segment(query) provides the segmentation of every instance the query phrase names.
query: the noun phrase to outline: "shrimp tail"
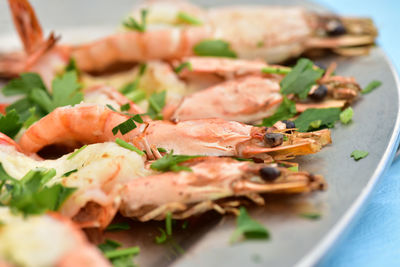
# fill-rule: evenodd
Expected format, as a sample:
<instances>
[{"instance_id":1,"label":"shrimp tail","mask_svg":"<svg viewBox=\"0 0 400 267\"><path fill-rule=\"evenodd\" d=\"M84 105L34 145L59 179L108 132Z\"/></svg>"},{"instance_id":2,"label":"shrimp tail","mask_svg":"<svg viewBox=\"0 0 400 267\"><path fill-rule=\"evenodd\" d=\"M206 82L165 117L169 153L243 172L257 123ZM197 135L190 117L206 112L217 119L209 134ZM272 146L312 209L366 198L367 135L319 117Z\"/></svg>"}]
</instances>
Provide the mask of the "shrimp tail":
<instances>
[{"instance_id":1,"label":"shrimp tail","mask_svg":"<svg viewBox=\"0 0 400 267\"><path fill-rule=\"evenodd\" d=\"M41 46L44 41L43 33L42 28L33 8L28 0L8 0L9 5L12 15L15 27L19 35L24 47L26 53L31 54L37 50L37 48Z\"/></svg>"},{"instance_id":2,"label":"shrimp tail","mask_svg":"<svg viewBox=\"0 0 400 267\"><path fill-rule=\"evenodd\" d=\"M329 49L338 54L348 56L355 56L367 54L373 45L378 34L377 30L372 20L368 18L356 18L340 17L329 15L317 15L317 28L326 34L323 36L318 36L307 40L306 45L310 48L314 48Z\"/></svg>"},{"instance_id":3,"label":"shrimp tail","mask_svg":"<svg viewBox=\"0 0 400 267\"><path fill-rule=\"evenodd\" d=\"M28 70L48 51L56 44L59 39L52 31L47 39L44 38L42 28L30 3L26 0L8 0L11 11L15 27L19 35L21 41L24 47L24 53L17 52L0 55L0 77L4 77L8 78L17 76L21 73Z\"/></svg>"}]
</instances>

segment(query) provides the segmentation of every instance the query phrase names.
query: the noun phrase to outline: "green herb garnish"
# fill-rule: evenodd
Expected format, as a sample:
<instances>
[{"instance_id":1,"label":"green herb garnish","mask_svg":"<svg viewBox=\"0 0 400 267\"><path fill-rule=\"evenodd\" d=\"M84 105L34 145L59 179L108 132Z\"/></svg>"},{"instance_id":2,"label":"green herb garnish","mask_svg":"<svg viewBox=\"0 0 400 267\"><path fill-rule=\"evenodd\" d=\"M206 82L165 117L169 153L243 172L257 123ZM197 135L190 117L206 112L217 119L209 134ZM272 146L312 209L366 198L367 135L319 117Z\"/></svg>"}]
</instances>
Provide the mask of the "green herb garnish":
<instances>
[{"instance_id":1,"label":"green herb garnish","mask_svg":"<svg viewBox=\"0 0 400 267\"><path fill-rule=\"evenodd\" d=\"M153 93L148 100L149 104L148 110L147 113L151 118L155 120L159 120L163 119L162 113L162 109L163 109L166 103L166 91L164 91L157 93Z\"/></svg>"},{"instance_id":2,"label":"green herb garnish","mask_svg":"<svg viewBox=\"0 0 400 267\"><path fill-rule=\"evenodd\" d=\"M6 190L2 190L2 186L0 186L0 204L8 206L14 211L23 213L25 215L36 214L40 214L50 210L54 211L58 210L61 205L76 189L74 188L69 188L65 187L60 184L54 184L48 187L49 186L44 185L56 175L56 171L53 169L46 169L40 168L29 171L20 181L8 175L0 162L0 181L6 185Z\"/></svg>"},{"instance_id":3,"label":"green herb garnish","mask_svg":"<svg viewBox=\"0 0 400 267\"><path fill-rule=\"evenodd\" d=\"M62 177L67 177L71 175L73 173L77 172L78 170L77 169L73 169L73 170L67 172L62 175Z\"/></svg>"},{"instance_id":4,"label":"green herb garnish","mask_svg":"<svg viewBox=\"0 0 400 267\"><path fill-rule=\"evenodd\" d=\"M23 125L20 120L20 117L16 111L17 110L11 110L4 115L0 114L0 132L1 132L12 138L17 134L22 127Z\"/></svg>"},{"instance_id":5,"label":"green herb garnish","mask_svg":"<svg viewBox=\"0 0 400 267\"><path fill-rule=\"evenodd\" d=\"M297 95L301 99L305 99L307 96L311 88L322 75L325 72L321 69L314 67L314 63L307 59L303 58L299 59L295 66L292 69L282 80L280 84L281 88L281 93L285 95L293 94Z\"/></svg>"},{"instance_id":6,"label":"green herb garnish","mask_svg":"<svg viewBox=\"0 0 400 267\"><path fill-rule=\"evenodd\" d=\"M325 127L330 128L334 127L335 122L339 120L341 111L340 108L331 108L315 109L314 108L305 110L294 122L299 132L306 132ZM319 126L316 128L313 126Z\"/></svg>"},{"instance_id":7,"label":"green herb garnish","mask_svg":"<svg viewBox=\"0 0 400 267\"><path fill-rule=\"evenodd\" d=\"M130 17L125 21L123 23L124 27L130 30L133 30L141 32L145 32L146 30L146 19L148 12L146 9L142 9L144 10L141 10L141 22L136 21L134 18Z\"/></svg>"},{"instance_id":8,"label":"green herb garnish","mask_svg":"<svg viewBox=\"0 0 400 267\"><path fill-rule=\"evenodd\" d=\"M74 58L70 58L70 59L64 70L66 71L64 72L68 72L73 71L77 73L78 74L79 74L79 70L77 66L76 60Z\"/></svg>"},{"instance_id":9,"label":"green herb garnish","mask_svg":"<svg viewBox=\"0 0 400 267\"><path fill-rule=\"evenodd\" d=\"M167 150L163 148L157 148L157 149L160 153L164 153L168 151Z\"/></svg>"},{"instance_id":10,"label":"green herb garnish","mask_svg":"<svg viewBox=\"0 0 400 267\"><path fill-rule=\"evenodd\" d=\"M123 140L119 138L116 138L115 143L116 143L120 146L127 149L135 152L141 156L145 155L145 153L137 148L131 144L126 142Z\"/></svg>"},{"instance_id":11,"label":"green herb garnish","mask_svg":"<svg viewBox=\"0 0 400 267\"><path fill-rule=\"evenodd\" d=\"M69 160L73 158L74 157L84 149L88 146L87 145L83 145L83 146L78 149L77 149L67 157L67 160Z\"/></svg>"},{"instance_id":12,"label":"green herb garnish","mask_svg":"<svg viewBox=\"0 0 400 267\"><path fill-rule=\"evenodd\" d=\"M297 112L295 102L290 100L285 97L284 96L282 102L280 105L272 116L263 119L261 126L269 127L276 123L277 121L286 120L292 118L295 114L296 116Z\"/></svg>"},{"instance_id":13,"label":"green herb garnish","mask_svg":"<svg viewBox=\"0 0 400 267\"><path fill-rule=\"evenodd\" d=\"M131 229L130 224L126 222L123 222L119 223L114 223L109 225L106 229L108 231L116 231L127 230Z\"/></svg>"},{"instance_id":14,"label":"green herb garnish","mask_svg":"<svg viewBox=\"0 0 400 267\"><path fill-rule=\"evenodd\" d=\"M236 222L237 226L236 230L235 230L231 236L230 242L232 243L236 242L243 236L248 239L252 239L256 238L261 239L268 239L270 235L269 234L268 230L261 224L250 217L244 207L240 207L240 212Z\"/></svg>"},{"instance_id":15,"label":"green herb garnish","mask_svg":"<svg viewBox=\"0 0 400 267\"><path fill-rule=\"evenodd\" d=\"M231 50L230 45L230 44L222 40L203 40L195 45L193 49L194 53L199 56L223 57L234 58L238 57L237 56L235 52Z\"/></svg>"},{"instance_id":16,"label":"green herb garnish","mask_svg":"<svg viewBox=\"0 0 400 267\"><path fill-rule=\"evenodd\" d=\"M300 213L299 216L307 219L313 220L317 220L321 218L321 214L316 212L303 212L305 213Z\"/></svg>"},{"instance_id":17,"label":"green herb garnish","mask_svg":"<svg viewBox=\"0 0 400 267\"><path fill-rule=\"evenodd\" d=\"M120 107L121 112L128 111L130 108L130 103L127 103L125 104Z\"/></svg>"},{"instance_id":18,"label":"green herb garnish","mask_svg":"<svg viewBox=\"0 0 400 267\"><path fill-rule=\"evenodd\" d=\"M381 86L382 82L375 80L371 82L360 92L363 94L367 94L374 90L375 89Z\"/></svg>"},{"instance_id":19,"label":"green herb garnish","mask_svg":"<svg viewBox=\"0 0 400 267\"><path fill-rule=\"evenodd\" d=\"M190 167L182 166L178 165L178 164L194 158L201 157L199 156L178 155L173 155L173 151L171 151L171 152L165 155L151 164L151 169L163 172L172 171L176 172L181 171L191 171Z\"/></svg>"},{"instance_id":20,"label":"green herb garnish","mask_svg":"<svg viewBox=\"0 0 400 267\"><path fill-rule=\"evenodd\" d=\"M354 158L355 161L357 161L366 157L369 155L369 152L361 150L354 150L351 154L350 156Z\"/></svg>"},{"instance_id":21,"label":"green herb garnish","mask_svg":"<svg viewBox=\"0 0 400 267\"><path fill-rule=\"evenodd\" d=\"M291 72L292 70L291 68L285 67L276 67L268 66L270 67L265 67L261 69L262 73L269 74L287 74Z\"/></svg>"},{"instance_id":22,"label":"green herb garnish","mask_svg":"<svg viewBox=\"0 0 400 267\"><path fill-rule=\"evenodd\" d=\"M287 169L294 172L298 172L299 170L298 166L290 166L292 167L288 167Z\"/></svg>"},{"instance_id":23,"label":"green herb garnish","mask_svg":"<svg viewBox=\"0 0 400 267\"><path fill-rule=\"evenodd\" d=\"M102 244L98 245L98 247L103 253L106 258L110 260L114 267L131 267L135 266L133 262L132 257L136 255L140 252L140 250L138 246L122 249L117 249L122 246L121 245L121 244L115 241L108 239Z\"/></svg>"},{"instance_id":24,"label":"green herb garnish","mask_svg":"<svg viewBox=\"0 0 400 267\"><path fill-rule=\"evenodd\" d=\"M190 62L184 62L182 63L177 67L174 69L174 72L178 74L186 68L191 71L192 71L192 66Z\"/></svg>"},{"instance_id":25,"label":"green herb garnish","mask_svg":"<svg viewBox=\"0 0 400 267\"><path fill-rule=\"evenodd\" d=\"M160 228L158 228L161 234L160 236L156 236L155 238L155 242L158 244L161 244L166 242L167 240L167 235L164 229Z\"/></svg>"},{"instance_id":26,"label":"green herb garnish","mask_svg":"<svg viewBox=\"0 0 400 267\"><path fill-rule=\"evenodd\" d=\"M259 48L260 48L264 46L265 44L265 42L263 41L258 41L256 45L258 49Z\"/></svg>"},{"instance_id":27,"label":"green herb garnish","mask_svg":"<svg viewBox=\"0 0 400 267\"><path fill-rule=\"evenodd\" d=\"M187 24L194 25L202 25L203 23L198 19L184 12L179 12L177 15L177 19L182 22Z\"/></svg>"},{"instance_id":28,"label":"green herb garnish","mask_svg":"<svg viewBox=\"0 0 400 267\"><path fill-rule=\"evenodd\" d=\"M19 78L14 79L10 81L7 85L3 87L2 91L5 96L21 95L25 95L29 94L32 89L35 88L39 88L45 90L47 90L40 76L36 73L22 73Z\"/></svg>"},{"instance_id":29,"label":"green herb garnish","mask_svg":"<svg viewBox=\"0 0 400 267\"><path fill-rule=\"evenodd\" d=\"M343 124L347 124L352 120L353 114L354 113L352 108L350 107L348 107L348 108L341 112L340 115L340 120Z\"/></svg>"}]
</instances>

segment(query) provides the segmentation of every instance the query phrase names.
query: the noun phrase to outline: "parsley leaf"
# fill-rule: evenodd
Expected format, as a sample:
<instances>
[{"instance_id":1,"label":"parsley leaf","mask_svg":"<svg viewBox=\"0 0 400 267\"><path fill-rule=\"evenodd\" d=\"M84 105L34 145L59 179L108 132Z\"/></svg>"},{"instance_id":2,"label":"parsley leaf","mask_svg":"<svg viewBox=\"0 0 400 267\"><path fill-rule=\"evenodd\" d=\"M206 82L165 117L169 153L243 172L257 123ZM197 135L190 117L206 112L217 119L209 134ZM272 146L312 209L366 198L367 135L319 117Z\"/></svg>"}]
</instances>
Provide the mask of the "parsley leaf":
<instances>
[{"instance_id":1,"label":"parsley leaf","mask_svg":"<svg viewBox=\"0 0 400 267\"><path fill-rule=\"evenodd\" d=\"M134 30L141 32L145 32L146 30L146 19L148 12L148 10L144 9L142 10L141 11L141 23L136 21L134 18L130 17L125 21L124 20L123 24L127 29Z\"/></svg>"},{"instance_id":2,"label":"parsley leaf","mask_svg":"<svg viewBox=\"0 0 400 267\"><path fill-rule=\"evenodd\" d=\"M73 173L77 172L78 170L79 169L74 169L72 170L67 172L62 175L62 177L67 177L71 175Z\"/></svg>"},{"instance_id":3,"label":"parsley leaf","mask_svg":"<svg viewBox=\"0 0 400 267\"><path fill-rule=\"evenodd\" d=\"M321 218L321 214L316 212L303 212L305 213L300 213L299 216L300 216L307 219L313 220L317 220Z\"/></svg>"},{"instance_id":4,"label":"parsley leaf","mask_svg":"<svg viewBox=\"0 0 400 267\"><path fill-rule=\"evenodd\" d=\"M258 238L269 239L269 233L267 229L261 224L250 217L244 207L240 207L240 212L236 222L237 223L237 227L236 229L231 236L230 242L233 243L238 241L241 236L243 236L246 238L251 239Z\"/></svg>"},{"instance_id":5,"label":"parsley leaf","mask_svg":"<svg viewBox=\"0 0 400 267\"><path fill-rule=\"evenodd\" d=\"M152 94L148 100L149 104L148 108L147 113L152 119L156 120L156 119L160 120L163 119L162 113L162 109L163 109L166 103L166 91L161 91L163 92Z\"/></svg>"},{"instance_id":6,"label":"parsley leaf","mask_svg":"<svg viewBox=\"0 0 400 267\"><path fill-rule=\"evenodd\" d=\"M348 108L341 112L340 115L340 120L343 124L347 124L352 120L353 114L354 113L352 108L350 107L348 107Z\"/></svg>"},{"instance_id":7,"label":"parsley leaf","mask_svg":"<svg viewBox=\"0 0 400 267\"><path fill-rule=\"evenodd\" d=\"M106 229L106 231L114 231L127 230L131 229L130 224L126 222L120 222L122 223L118 223L110 224Z\"/></svg>"},{"instance_id":8,"label":"parsley leaf","mask_svg":"<svg viewBox=\"0 0 400 267\"><path fill-rule=\"evenodd\" d=\"M78 74L79 74L79 70L77 66L76 60L74 58L70 58L70 59L64 70L66 71L64 72L74 72Z\"/></svg>"},{"instance_id":9,"label":"parsley leaf","mask_svg":"<svg viewBox=\"0 0 400 267\"><path fill-rule=\"evenodd\" d=\"M173 155L173 151L169 152L171 153L168 153L161 158L152 163L150 166L151 169L163 172L172 171L176 172L179 171L183 170L187 171L191 171L191 169L185 166L179 166L178 164L194 158L201 157L201 156L176 155Z\"/></svg>"},{"instance_id":10,"label":"parsley leaf","mask_svg":"<svg viewBox=\"0 0 400 267\"><path fill-rule=\"evenodd\" d=\"M374 90L375 89L381 86L382 84L382 82L375 80L371 82L360 92L363 94L367 94Z\"/></svg>"},{"instance_id":11,"label":"parsley leaf","mask_svg":"<svg viewBox=\"0 0 400 267\"><path fill-rule=\"evenodd\" d=\"M83 145L83 146L78 149L77 149L67 157L67 160L69 160L73 158L74 157L84 149L88 146L87 145Z\"/></svg>"},{"instance_id":12,"label":"parsley leaf","mask_svg":"<svg viewBox=\"0 0 400 267\"><path fill-rule=\"evenodd\" d=\"M81 86L78 81L77 73L73 71L69 71L60 77L57 77L53 80L52 85L53 90L52 97L52 109L51 111L58 107L79 104L83 99L83 94L79 90Z\"/></svg>"},{"instance_id":13,"label":"parsley leaf","mask_svg":"<svg viewBox=\"0 0 400 267\"><path fill-rule=\"evenodd\" d=\"M184 12L179 12L177 15L177 19L182 22L187 24L194 25L202 25L203 23L198 19Z\"/></svg>"},{"instance_id":14,"label":"parsley leaf","mask_svg":"<svg viewBox=\"0 0 400 267\"><path fill-rule=\"evenodd\" d=\"M267 118L264 118L263 121L261 125L264 126L268 127L273 125L274 124L278 121L285 120L292 118L293 116L297 114L297 112L295 102L290 100L285 97L283 97L283 101L273 115Z\"/></svg>"},{"instance_id":15,"label":"parsley leaf","mask_svg":"<svg viewBox=\"0 0 400 267\"><path fill-rule=\"evenodd\" d=\"M145 155L145 153L137 148L131 144L126 142L123 140L119 138L116 138L115 143L116 143L120 146L127 149L135 152L141 156Z\"/></svg>"},{"instance_id":16,"label":"parsley leaf","mask_svg":"<svg viewBox=\"0 0 400 267\"><path fill-rule=\"evenodd\" d=\"M339 120L341 111L340 108L327 108L319 109L311 108L306 110L294 121L297 128L299 132L304 132L311 131L315 129L313 126L316 126L317 121L321 121L319 124L317 129L326 127L330 128L334 127L335 122Z\"/></svg>"},{"instance_id":17,"label":"parsley leaf","mask_svg":"<svg viewBox=\"0 0 400 267\"><path fill-rule=\"evenodd\" d=\"M20 117L17 113L16 110L10 110L12 111L6 113L6 115L4 115L0 114L0 132L1 132L12 138L17 134L22 127L23 125L20 121Z\"/></svg>"},{"instance_id":18,"label":"parsley leaf","mask_svg":"<svg viewBox=\"0 0 400 267\"><path fill-rule=\"evenodd\" d=\"M172 214L173 213L169 212L166 214L165 223L165 230L166 228L165 232L164 229L160 228L158 228L161 233L161 235L160 236L156 236L155 240L157 244L160 244L165 243L172 234Z\"/></svg>"},{"instance_id":19,"label":"parsley leaf","mask_svg":"<svg viewBox=\"0 0 400 267\"><path fill-rule=\"evenodd\" d=\"M106 258L108 258L115 267L131 267L135 266L132 260L132 256L133 256L137 255L140 251L139 247L132 247L124 249L118 249L122 245L114 240L106 239L106 241L98 246L98 247L103 253Z\"/></svg>"},{"instance_id":20,"label":"parsley leaf","mask_svg":"<svg viewBox=\"0 0 400 267\"><path fill-rule=\"evenodd\" d=\"M237 56L235 52L230 49L230 44L222 40L203 40L195 45L193 49L194 53L199 56L223 57L236 58Z\"/></svg>"},{"instance_id":21,"label":"parsley leaf","mask_svg":"<svg viewBox=\"0 0 400 267\"><path fill-rule=\"evenodd\" d=\"M124 135L137 127L133 119L134 118L128 118L126 121L114 127L112 130L113 135L115 135L119 132L123 135Z\"/></svg>"},{"instance_id":22,"label":"parsley leaf","mask_svg":"<svg viewBox=\"0 0 400 267\"><path fill-rule=\"evenodd\" d=\"M361 150L354 150L351 154L350 156L354 158L355 161L357 161L366 157L369 155L369 152Z\"/></svg>"},{"instance_id":23,"label":"parsley leaf","mask_svg":"<svg viewBox=\"0 0 400 267\"><path fill-rule=\"evenodd\" d=\"M292 70L291 68L285 67L281 67L283 66L277 67L270 66L262 68L262 73L269 74L287 74L291 72Z\"/></svg>"},{"instance_id":24,"label":"parsley leaf","mask_svg":"<svg viewBox=\"0 0 400 267\"><path fill-rule=\"evenodd\" d=\"M182 63L177 67L174 69L174 72L178 74L186 68L191 71L192 71L192 64L189 62L184 62Z\"/></svg>"},{"instance_id":25,"label":"parsley leaf","mask_svg":"<svg viewBox=\"0 0 400 267\"><path fill-rule=\"evenodd\" d=\"M123 105L120 107L121 112L126 111L128 111L130 108L130 103L127 103Z\"/></svg>"},{"instance_id":26,"label":"parsley leaf","mask_svg":"<svg viewBox=\"0 0 400 267\"><path fill-rule=\"evenodd\" d=\"M305 99L307 96L311 88L322 75L324 71L321 69L316 69L313 62L307 59L303 58L299 59L295 66L292 69L282 80L280 84L281 88L281 93L285 95L291 94L295 94L301 99Z\"/></svg>"},{"instance_id":27,"label":"parsley leaf","mask_svg":"<svg viewBox=\"0 0 400 267\"><path fill-rule=\"evenodd\" d=\"M40 168L29 171L20 181L7 175L0 162L0 180L7 183L7 190L0 191L0 204L9 206L12 210L21 212L25 215L34 214L40 214L50 210L54 211L58 210L61 205L76 189L74 188L67 188L58 183L48 187L45 184L56 175L56 171L53 169L46 169Z\"/></svg>"},{"instance_id":28,"label":"parsley leaf","mask_svg":"<svg viewBox=\"0 0 400 267\"><path fill-rule=\"evenodd\" d=\"M7 85L3 87L2 91L5 96L21 95L22 94L26 95L30 92L32 88L39 88L44 90L47 91L46 87L43 82L39 74L35 73L22 73L19 78L14 79L10 81Z\"/></svg>"}]
</instances>

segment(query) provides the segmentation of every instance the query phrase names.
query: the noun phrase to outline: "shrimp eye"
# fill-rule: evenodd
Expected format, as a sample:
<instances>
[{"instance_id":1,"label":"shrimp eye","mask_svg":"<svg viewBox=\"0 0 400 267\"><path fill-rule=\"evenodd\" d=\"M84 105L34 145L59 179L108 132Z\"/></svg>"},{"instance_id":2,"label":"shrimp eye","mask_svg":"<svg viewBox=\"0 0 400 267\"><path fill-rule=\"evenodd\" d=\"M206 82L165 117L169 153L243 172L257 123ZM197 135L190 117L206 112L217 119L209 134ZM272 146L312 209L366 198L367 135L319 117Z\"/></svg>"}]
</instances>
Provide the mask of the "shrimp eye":
<instances>
[{"instance_id":1,"label":"shrimp eye","mask_svg":"<svg viewBox=\"0 0 400 267\"><path fill-rule=\"evenodd\" d=\"M328 35L331 36L337 36L342 35L347 33L346 29L342 22L338 19L331 19L326 25L326 30Z\"/></svg>"},{"instance_id":2,"label":"shrimp eye","mask_svg":"<svg viewBox=\"0 0 400 267\"><path fill-rule=\"evenodd\" d=\"M265 168L261 168L259 172L262 179L268 182L271 182L277 179L281 174L281 173L277 168L269 167L263 167Z\"/></svg>"},{"instance_id":3,"label":"shrimp eye","mask_svg":"<svg viewBox=\"0 0 400 267\"><path fill-rule=\"evenodd\" d=\"M293 121L287 120L282 120L282 124L283 122L286 126L286 129L291 129L296 128L295 123Z\"/></svg>"},{"instance_id":4,"label":"shrimp eye","mask_svg":"<svg viewBox=\"0 0 400 267\"><path fill-rule=\"evenodd\" d=\"M279 133L266 133L264 136L264 140L266 144L270 147L275 147L281 145L283 142L283 134Z\"/></svg>"},{"instance_id":5,"label":"shrimp eye","mask_svg":"<svg viewBox=\"0 0 400 267\"><path fill-rule=\"evenodd\" d=\"M312 99L316 101L322 101L326 96L328 92L328 90L326 86L324 85L319 85L317 89L311 94L308 96Z\"/></svg>"}]
</instances>

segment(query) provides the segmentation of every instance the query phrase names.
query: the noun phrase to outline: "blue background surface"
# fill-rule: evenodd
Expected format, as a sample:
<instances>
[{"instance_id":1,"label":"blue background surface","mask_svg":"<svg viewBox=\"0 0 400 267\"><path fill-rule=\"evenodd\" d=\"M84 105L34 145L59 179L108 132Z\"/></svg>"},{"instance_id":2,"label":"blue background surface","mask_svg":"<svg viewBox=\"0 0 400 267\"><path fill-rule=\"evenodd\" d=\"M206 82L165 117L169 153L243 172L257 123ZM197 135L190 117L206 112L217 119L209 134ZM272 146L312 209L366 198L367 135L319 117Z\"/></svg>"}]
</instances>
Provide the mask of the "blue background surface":
<instances>
[{"instance_id":1,"label":"blue background surface","mask_svg":"<svg viewBox=\"0 0 400 267\"><path fill-rule=\"evenodd\" d=\"M400 160L395 160L392 165L383 177L381 177L369 198L365 207L355 223L355 226L342 239L322 260L318 266L326 267L337 266L400 266ZM349 0L318 0L317 2L331 8L337 12L344 15L366 16L372 17L379 30L378 44L386 52L399 73L400 67L400 1L392 0L375 1Z\"/></svg>"}]
</instances>

